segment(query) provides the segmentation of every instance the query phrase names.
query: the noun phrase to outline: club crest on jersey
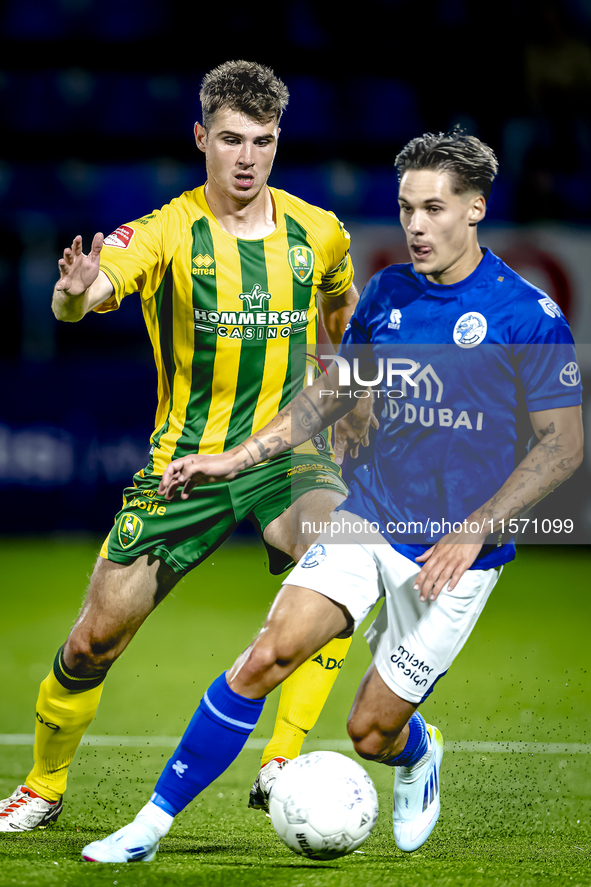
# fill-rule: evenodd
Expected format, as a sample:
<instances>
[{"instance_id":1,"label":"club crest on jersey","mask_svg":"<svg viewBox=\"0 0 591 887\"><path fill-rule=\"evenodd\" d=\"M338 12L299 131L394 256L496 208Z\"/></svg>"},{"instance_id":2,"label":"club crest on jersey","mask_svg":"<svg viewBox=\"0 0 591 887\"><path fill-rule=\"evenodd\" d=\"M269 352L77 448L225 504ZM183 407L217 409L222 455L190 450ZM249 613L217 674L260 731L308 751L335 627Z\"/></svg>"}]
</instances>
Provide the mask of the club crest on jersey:
<instances>
[{"instance_id":1,"label":"club crest on jersey","mask_svg":"<svg viewBox=\"0 0 591 887\"><path fill-rule=\"evenodd\" d=\"M477 312L468 312L460 317L456 323L453 332L453 337L455 344L462 348L473 348L480 344L484 339L487 333L487 322L485 317L481 314Z\"/></svg>"},{"instance_id":2,"label":"club crest on jersey","mask_svg":"<svg viewBox=\"0 0 591 887\"><path fill-rule=\"evenodd\" d=\"M144 526L142 519L133 514L125 513L120 518L118 529L118 537L122 548L125 549L134 544L140 536Z\"/></svg>"},{"instance_id":3,"label":"club crest on jersey","mask_svg":"<svg viewBox=\"0 0 591 887\"><path fill-rule=\"evenodd\" d=\"M327 554L325 547L319 543L315 543L308 551L300 563L301 567L306 568L312 568L318 566L326 558Z\"/></svg>"},{"instance_id":4,"label":"club crest on jersey","mask_svg":"<svg viewBox=\"0 0 591 887\"><path fill-rule=\"evenodd\" d=\"M314 266L314 253L309 247L303 246L295 246L290 249L288 253L288 260L291 268L295 276L298 281L304 283L309 279L312 274Z\"/></svg>"}]
</instances>

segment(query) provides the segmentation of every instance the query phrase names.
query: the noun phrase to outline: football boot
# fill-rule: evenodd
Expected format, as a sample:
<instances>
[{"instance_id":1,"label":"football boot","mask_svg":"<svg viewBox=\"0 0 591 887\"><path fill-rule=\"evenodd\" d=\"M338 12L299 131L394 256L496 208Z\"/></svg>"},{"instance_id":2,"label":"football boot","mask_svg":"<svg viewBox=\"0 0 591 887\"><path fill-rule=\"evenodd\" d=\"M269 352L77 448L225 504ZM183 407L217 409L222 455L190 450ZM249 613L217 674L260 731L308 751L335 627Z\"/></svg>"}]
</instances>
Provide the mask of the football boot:
<instances>
[{"instance_id":1,"label":"football boot","mask_svg":"<svg viewBox=\"0 0 591 887\"><path fill-rule=\"evenodd\" d=\"M63 809L63 803L62 799L52 802L47 801L25 785L20 785L9 798L0 801L0 832L9 833L31 831L37 828L43 829L56 821Z\"/></svg>"},{"instance_id":2,"label":"football boot","mask_svg":"<svg viewBox=\"0 0 591 887\"><path fill-rule=\"evenodd\" d=\"M412 767L401 766L395 767L393 827L395 841L400 850L407 852L413 852L423 845L430 835L438 819L440 811L440 770L443 753L443 739L439 730L434 726L427 724L429 746L424 756Z\"/></svg>"},{"instance_id":3,"label":"football boot","mask_svg":"<svg viewBox=\"0 0 591 887\"><path fill-rule=\"evenodd\" d=\"M266 764L262 766L250 791L248 806L250 809L262 810L268 814L269 808L269 794L278 774L290 760L283 757L277 757L272 759Z\"/></svg>"},{"instance_id":4,"label":"football boot","mask_svg":"<svg viewBox=\"0 0 591 887\"><path fill-rule=\"evenodd\" d=\"M82 853L82 858L87 861L111 863L122 863L138 861L144 861L148 862L153 860L159 847L159 837L153 825L139 815L134 821L101 840L93 842L83 848Z\"/></svg>"}]
</instances>

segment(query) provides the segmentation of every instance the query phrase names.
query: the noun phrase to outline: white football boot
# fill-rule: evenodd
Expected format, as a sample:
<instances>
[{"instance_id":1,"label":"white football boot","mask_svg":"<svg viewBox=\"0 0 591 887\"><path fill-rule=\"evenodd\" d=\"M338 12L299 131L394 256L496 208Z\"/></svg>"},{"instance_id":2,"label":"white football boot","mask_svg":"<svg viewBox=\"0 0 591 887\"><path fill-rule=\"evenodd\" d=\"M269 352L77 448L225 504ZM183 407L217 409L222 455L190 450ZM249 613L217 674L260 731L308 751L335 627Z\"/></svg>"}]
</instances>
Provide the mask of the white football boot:
<instances>
[{"instance_id":1,"label":"white football boot","mask_svg":"<svg viewBox=\"0 0 591 887\"><path fill-rule=\"evenodd\" d=\"M29 831L39 828L43 829L54 822L62 812L63 803L61 798L54 802L48 802L25 785L20 785L9 798L0 801L0 833L11 833Z\"/></svg>"},{"instance_id":2,"label":"white football boot","mask_svg":"<svg viewBox=\"0 0 591 887\"><path fill-rule=\"evenodd\" d=\"M102 840L93 842L83 848L82 853L82 858L87 861L110 863L123 863L137 861L144 861L149 862L153 860L159 847L159 836L153 824L143 819L139 813L135 820Z\"/></svg>"},{"instance_id":3,"label":"white football boot","mask_svg":"<svg viewBox=\"0 0 591 887\"><path fill-rule=\"evenodd\" d=\"M269 809L269 795L272 787L279 773L285 765L289 763L289 759L282 757L276 757L263 766L262 766L250 791L248 807L252 809L262 810L268 813Z\"/></svg>"},{"instance_id":4,"label":"white football boot","mask_svg":"<svg viewBox=\"0 0 591 887\"><path fill-rule=\"evenodd\" d=\"M406 852L413 852L423 845L430 835L438 819L440 811L440 787L439 774L443 753L444 742L440 731L434 726L427 724L429 748L420 761L411 767L395 766L393 828L395 841L399 849Z\"/></svg>"}]
</instances>

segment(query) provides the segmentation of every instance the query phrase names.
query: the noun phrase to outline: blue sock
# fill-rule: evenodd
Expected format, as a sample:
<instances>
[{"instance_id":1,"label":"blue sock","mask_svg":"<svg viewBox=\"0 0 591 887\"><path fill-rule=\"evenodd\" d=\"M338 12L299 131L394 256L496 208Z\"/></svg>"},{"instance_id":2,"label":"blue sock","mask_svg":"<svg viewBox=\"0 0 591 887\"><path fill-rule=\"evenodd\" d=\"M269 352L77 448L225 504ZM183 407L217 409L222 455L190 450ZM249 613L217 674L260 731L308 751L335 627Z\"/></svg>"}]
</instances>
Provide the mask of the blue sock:
<instances>
[{"instance_id":1,"label":"blue sock","mask_svg":"<svg viewBox=\"0 0 591 887\"><path fill-rule=\"evenodd\" d=\"M410 767L417 763L424 755L427 751L428 747L428 733L426 723L420 712L416 711L409 720L409 736L406 744L402 752L391 760L387 762L389 766L403 766Z\"/></svg>"},{"instance_id":2,"label":"blue sock","mask_svg":"<svg viewBox=\"0 0 591 887\"><path fill-rule=\"evenodd\" d=\"M174 754L166 765L157 783L151 801L174 816L187 806L199 793L216 779L236 758L256 725L264 704L264 699L250 700L234 692L228 685L225 672L213 682L204 695Z\"/></svg>"}]
</instances>

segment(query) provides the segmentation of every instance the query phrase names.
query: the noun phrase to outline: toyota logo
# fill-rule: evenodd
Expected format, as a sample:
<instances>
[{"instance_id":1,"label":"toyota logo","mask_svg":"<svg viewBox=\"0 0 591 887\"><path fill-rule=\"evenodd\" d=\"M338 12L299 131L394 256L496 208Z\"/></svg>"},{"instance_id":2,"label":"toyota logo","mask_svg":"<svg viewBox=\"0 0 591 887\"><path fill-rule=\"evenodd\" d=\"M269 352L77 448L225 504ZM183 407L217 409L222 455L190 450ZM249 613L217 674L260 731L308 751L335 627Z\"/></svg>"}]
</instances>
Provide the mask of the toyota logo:
<instances>
[{"instance_id":1,"label":"toyota logo","mask_svg":"<svg viewBox=\"0 0 591 887\"><path fill-rule=\"evenodd\" d=\"M571 387L573 387L580 384L581 379L579 367L577 363L573 361L564 366L560 373L560 380L562 384Z\"/></svg>"}]
</instances>

